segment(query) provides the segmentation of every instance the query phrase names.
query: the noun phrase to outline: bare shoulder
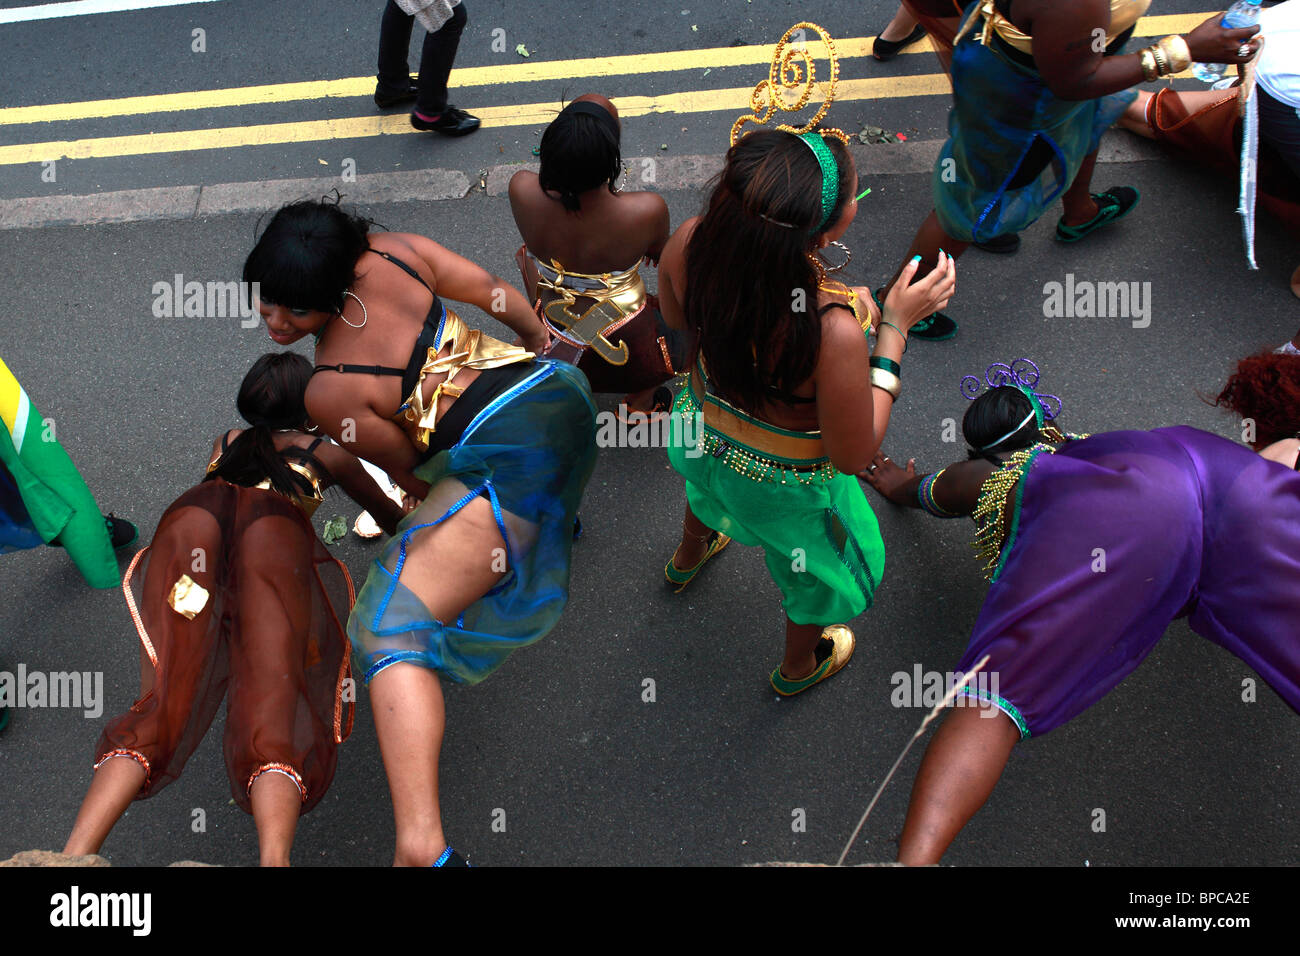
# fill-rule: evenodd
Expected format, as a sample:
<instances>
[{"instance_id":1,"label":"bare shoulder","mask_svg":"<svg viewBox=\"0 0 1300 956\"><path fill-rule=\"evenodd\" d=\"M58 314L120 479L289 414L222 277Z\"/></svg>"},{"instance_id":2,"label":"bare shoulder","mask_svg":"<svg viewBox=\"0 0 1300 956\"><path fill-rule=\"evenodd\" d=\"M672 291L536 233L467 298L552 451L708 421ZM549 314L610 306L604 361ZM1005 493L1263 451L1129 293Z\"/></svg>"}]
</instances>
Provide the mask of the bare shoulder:
<instances>
[{"instance_id":1,"label":"bare shoulder","mask_svg":"<svg viewBox=\"0 0 1300 956\"><path fill-rule=\"evenodd\" d=\"M538 173L528 169L521 169L513 174L508 184L508 196L512 203L531 200L541 196Z\"/></svg>"},{"instance_id":2,"label":"bare shoulder","mask_svg":"<svg viewBox=\"0 0 1300 956\"><path fill-rule=\"evenodd\" d=\"M638 215L648 219L654 218L667 213L668 209L666 201L659 193L651 191L634 191L620 194L620 198L630 206Z\"/></svg>"},{"instance_id":3,"label":"bare shoulder","mask_svg":"<svg viewBox=\"0 0 1300 956\"><path fill-rule=\"evenodd\" d=\"M822 337L820 354L822 358L847 356L854 357L867 355L869 351L865 335L852 311L848 309L844 299L831 297L824 304L843 304L846 308L831 308L824 311L821 316Z\"/></svg>"},{"instance_id":4,"label":"bare shoulder","mask_svg":"<svg viewBox=\"0 0 1300 956\"><path fill-rule=\"evenodd\" d=\"M1290 438L1281 440L1270 445L1260 451L1260 455L1265 458L1293 468L1297 465L1297 457L1300 453L1300 438Z\"/></svg>"}]
</instances>

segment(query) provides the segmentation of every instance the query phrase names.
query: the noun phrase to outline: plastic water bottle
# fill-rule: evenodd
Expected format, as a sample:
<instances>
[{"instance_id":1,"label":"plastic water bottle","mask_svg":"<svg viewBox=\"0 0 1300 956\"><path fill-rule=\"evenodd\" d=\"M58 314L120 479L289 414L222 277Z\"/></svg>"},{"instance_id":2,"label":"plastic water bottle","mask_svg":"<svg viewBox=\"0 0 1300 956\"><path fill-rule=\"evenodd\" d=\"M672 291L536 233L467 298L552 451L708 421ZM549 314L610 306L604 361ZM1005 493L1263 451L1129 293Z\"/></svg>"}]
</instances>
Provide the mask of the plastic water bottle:
<instances>
[{"instance_id":1,"label":"plastic water bottle","mask_svg":"<svg viewBox=\"0 0 1300 956\"><path fill-rule=\"evenodd\" d=\"M1261 17L1260 0L1236 0L1226 13L1221 22L1221 26L1227 29L1232 29L1256 25ZM1191 70L1196 78L1207 83L1214 83L1222 79L1227 69L1228 64L1199 62L1192 65Z\"/></svg>"}]
</instances>

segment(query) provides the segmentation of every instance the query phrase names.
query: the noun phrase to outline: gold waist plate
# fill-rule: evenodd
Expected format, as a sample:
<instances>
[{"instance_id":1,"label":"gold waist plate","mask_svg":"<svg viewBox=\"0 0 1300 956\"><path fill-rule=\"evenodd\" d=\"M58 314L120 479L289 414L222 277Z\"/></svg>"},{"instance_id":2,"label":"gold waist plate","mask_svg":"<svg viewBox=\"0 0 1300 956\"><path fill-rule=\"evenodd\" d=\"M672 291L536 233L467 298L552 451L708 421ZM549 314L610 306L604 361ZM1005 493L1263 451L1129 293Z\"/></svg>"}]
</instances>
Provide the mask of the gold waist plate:
<instances>
[{"instance_id":1,"label":"gold waist plate","mask_svg":"<svg viewBox=\"0 0 1300 956\"><path fill-rule=\"evenodd\" d=\"M611 365L627 364L629 356L626 344L613 345L607 337L645 308L647 289L637 267L622 273L586 274L566 271L557 261L552 260L550 266L557 274L554 280L539 272L538 288L547 290L558 296L541 310L541 316L554 332L575 344L593 348ZM563 283L566 277L603 283L604 288L586 289L573 288ZM590 300L592 304L579 311L574 308L579 299Z\"/></svg>"}]
</instances>

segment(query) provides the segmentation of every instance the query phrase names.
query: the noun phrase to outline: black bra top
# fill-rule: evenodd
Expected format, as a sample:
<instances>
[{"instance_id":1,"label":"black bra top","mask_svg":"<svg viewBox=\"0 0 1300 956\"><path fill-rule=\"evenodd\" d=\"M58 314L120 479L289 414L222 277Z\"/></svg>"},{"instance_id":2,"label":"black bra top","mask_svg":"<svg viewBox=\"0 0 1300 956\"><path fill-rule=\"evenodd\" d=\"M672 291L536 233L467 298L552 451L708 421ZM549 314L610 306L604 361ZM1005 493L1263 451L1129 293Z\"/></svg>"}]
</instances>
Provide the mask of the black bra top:
<instances>
[{"instance_id":1,"label":"black bra top","mask_svg":"<svg viewBox=\"0 0 1300 956\"><path fill-rule=\"evenodd\" d=\"M432 302L406 368L374 365L341 364L333 365L316 365L312 374L324 370L346 373L402 376L402 397L409 396L416 386L429 349L438 343L446 311L438 296L428 286L415 270L397 258L380 250L370 249L371 251L399 267L426 288L432 297Z\"/></svg>"},{"instance_id":2,"label":"black bra top","mask_svg":"<svg viewBox=\"0 0 1300 956\"><path fill-rule=\"evenodd\" d=\"M279 452L282 457L292 457L298 459L299 463L309 468L320 482L331 478L328 470L316 457L313 453L322 442L324 438L318 437L305 449L294 446L287 447ZM222 434L221 443L221 453L210 467L215 466L229 449L229 431ZM309 494L313 493L314 489L306 488L305 493ZM295 475L298 480L302 477Z\"/></svg>"},{"instance_id":3,"label":"black bra top","mask_svg":"<svg viewBox=\"0 0 1300 956\"><path fill-rule=\"evenodd\" d=\"M792 405L813 404L817 401L816 396L807 397L785 392L775 386L768 385L766 390L772 398L783 403ZM822 315L831 308L842 308L852 313L852 309L846 304L837 302L830 302L818 310L818 316Z\"/></svg>"},{"instance_id":4,"label":"black bra top","mask_svg":"<svg viewBox=\"0 0 1300 956\"><path fill-rule=\"evenodd\" d=\"M425 462L438 453L459 443L465 430L479 413L490 403L535 370L531 363L513 363L482 371L455 402L451 404L429 437L429 447L420 457L420 463Z\"/></svg>"}]
</instances>

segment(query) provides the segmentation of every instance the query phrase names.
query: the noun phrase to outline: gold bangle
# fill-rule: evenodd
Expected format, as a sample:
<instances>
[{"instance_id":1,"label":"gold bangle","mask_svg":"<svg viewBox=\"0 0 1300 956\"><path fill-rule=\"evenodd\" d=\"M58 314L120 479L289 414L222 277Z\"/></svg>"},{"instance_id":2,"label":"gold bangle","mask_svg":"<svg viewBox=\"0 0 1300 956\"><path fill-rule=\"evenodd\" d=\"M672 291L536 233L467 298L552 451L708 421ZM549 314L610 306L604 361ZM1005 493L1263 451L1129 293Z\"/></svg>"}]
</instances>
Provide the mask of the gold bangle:
<instances>
[{"instance_id":1,"label":"gold bangle","mask_svg":"<svg viewBox=\"0 0 1300 956\"><path fill-rule=\"evenodd\" d=\"M1161 38L1156 44L1169 62L1169 74L1181 73L1189 67L1192 61L1189 48L1184 38L1180 35L1171 35Z\"/></svg>"},{"instance_id":2,"label":"gold bangle","mask_svg":"<svg viewBox=\"0 0 1300 956\"><path fill-rule=\"evenodd\" d=\"M886 370L873 367L870 371L870 382L873 387L879 388L891 395L893 399L897 402L901 389L901 379L896 375Z\"/></svg>"},{"instance_id":3,"label":"gold bangle","mask_svg":"<svg viewBox=\"0 0 1300 956\"><path fill-rule=\"evenodd\" d=\"M1158 78L1158 69L1156 61L1151 48L1144 48L1139 52L1141 67L1145 79L1148 83Z\"/></svg>"},{"instance_id":4,"label":"gold bangle","mask_svg":"<svg viewBox=\"0 0 1300 956\"><path fill-rule=\"evenodd\" d=\"M1169 75L1169 62L1163 50L1158 45L1154 45L1149 48L1157 65L1157 72L1158 76L1163 77Z\"/></svg>"}]
</instances>

